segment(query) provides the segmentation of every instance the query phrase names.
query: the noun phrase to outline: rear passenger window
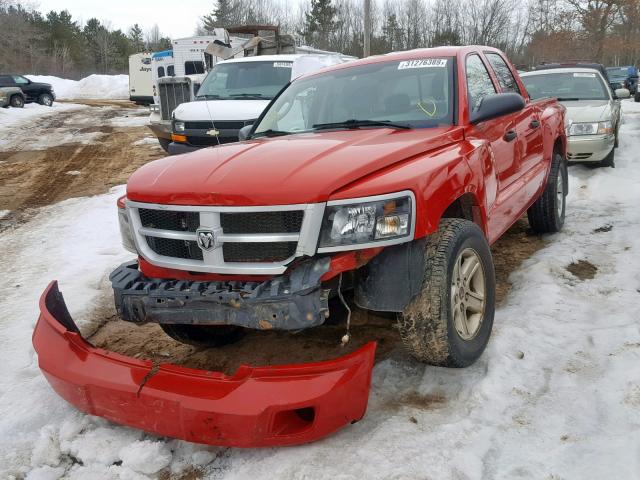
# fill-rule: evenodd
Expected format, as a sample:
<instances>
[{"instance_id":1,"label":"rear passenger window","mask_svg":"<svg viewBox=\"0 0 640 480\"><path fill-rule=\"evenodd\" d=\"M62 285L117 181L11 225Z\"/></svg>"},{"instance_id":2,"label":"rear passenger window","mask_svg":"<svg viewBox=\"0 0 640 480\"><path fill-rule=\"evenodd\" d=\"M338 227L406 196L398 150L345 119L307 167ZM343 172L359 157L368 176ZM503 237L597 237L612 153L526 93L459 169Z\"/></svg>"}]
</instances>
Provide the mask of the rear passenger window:
<instances>
[{"instance_id":1,"label":"rear passenger window","mask_svg":"<svg viewBox=\"0 0 640 480\"><path fill-rule=\"evenodd\" d=\"M502 57L495 53L485 53L488 60L497 76L499 84L504 92L511 92L520 94L520 91L516 81L508 66Z\"/></svg>"},{"instance_id":2,"label":"rear passenger window","mask_svg":"<svg viewBox=\"0 0 640 480\"><path fill-rule=\"evenodd\" d=\"M157 77L160 78L164 77L165 76L165 72L164 67L158 67L157 70Z\"/></svg>"},{"instance_id":3,"label":"rear passenger window","mask_svg":"<svg viewBox=\"0 0 640 480\"><path fill-rule=\"evenodd\" d=\"M497 93L488 71L478 54L472 54L467 57L466 62L466 72L468 93L469 107L470 111L474 111L481 99L487 95Z\"/></svg>"}]
</instances>

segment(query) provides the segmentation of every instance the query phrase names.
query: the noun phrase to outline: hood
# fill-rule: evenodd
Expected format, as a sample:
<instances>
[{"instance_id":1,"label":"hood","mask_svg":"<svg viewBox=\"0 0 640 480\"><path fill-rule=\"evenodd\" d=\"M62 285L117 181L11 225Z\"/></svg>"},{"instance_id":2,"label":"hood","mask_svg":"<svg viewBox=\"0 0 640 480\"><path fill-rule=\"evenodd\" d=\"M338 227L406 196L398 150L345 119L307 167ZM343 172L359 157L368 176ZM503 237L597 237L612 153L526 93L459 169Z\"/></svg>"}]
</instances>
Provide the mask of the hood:
<instances>
[{"instance_id":1,"label":"hood","mask_svg":"<svg viewBox=\"0 0 640 480\"><path fill-rule=\"evenodd\" d=\"M257 119L269 103L269 100L255 100L243 99L241 100L218 100L196 101L180 104L174 111L175 119L185 121L236 120L252 120Z\"/></svg>"},{"instance_id":2,"label":"hood","mask_svg":"<svg viewBox=\"0 0 640 480\"><path fill-rule=\"evenodd\" d=\"M595 122L609 120L611 116L611 108L610 101L606 100L581 100L579 101L571 101L561 102L566 108L566 117L571 123L590 122Z\"/></svg>"},{"instance_id":3,"label":"hood","mask_svg":"<svg viewBox=\"0 0 640 480\"><path fill-rule=\"evenodd\" d=\"M33 82L33 80L30 84L30 85L48 89L52 89L52 84L40 82Z\"/></svg>"},{"instance_id":4,"label":"hood","mask_svg":"<svg viewBox=\"0 0 640 480\"><path fill-rule=\"evenodd\" d=\"M127 186L127 198L136 201L154 203L189 205L230 205L247 206L310 203L326 201L332 193L359 179L391 166L463 139L463 129L459 127L442 127L433 129L399 130L382 128L298 134L272 138L265 138L213 147L182 155L168 157L143 166L132 175Z\"/></svg>"}]
</instances>

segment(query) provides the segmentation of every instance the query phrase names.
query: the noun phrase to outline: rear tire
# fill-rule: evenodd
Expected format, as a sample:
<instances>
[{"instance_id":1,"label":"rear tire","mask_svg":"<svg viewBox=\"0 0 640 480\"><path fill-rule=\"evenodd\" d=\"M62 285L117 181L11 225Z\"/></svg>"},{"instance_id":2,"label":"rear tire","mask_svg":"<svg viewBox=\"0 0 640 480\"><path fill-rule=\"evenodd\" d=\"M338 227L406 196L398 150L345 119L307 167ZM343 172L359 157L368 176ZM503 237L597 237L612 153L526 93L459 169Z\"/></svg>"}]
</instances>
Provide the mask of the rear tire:
<instances>
[{"instance_id":1,"label":"rear tire","mask_svg":"<svg viewBox=\"0 0 640 480\"><path fill-rule=\"evenodd\" d=\"M425 251L425 268L421 293L416 296L398 317L399 330L405 347L411 355L420 361L433 365L459 368L471 365L480 357L486 346L491 333L495 307L495 278L491 252L483 233L477 225L467 220L459 219L443 219L438 230L427 239Z\"/></svg>"},{"instance_id":2,"label":"rear tire","mask_svg":"<svg viewBox=\"0 0 640 480\"><path fill-rule=\"evenodd\" d=\"M24 100L22 96L18 95L13 95L10 99L10 103L11 107L16 108L23 108L24 106Z\"/></svg>"},{"instance_id":3,"label":"rear tire","mask_svg":"<svg viewBox=\"0 0 640 480\"><path fill-rule=\"evenodd\" d=\"M41 94L38 98L38 103L45 106L49 106L49 107L53 105L53 96L47 93L43 93L45 94Z\"/></svg>"},{"instance_id":4,"label":"rear tire","mask_svg":"<svg viewBox=\"0 0 640 480\"><path fill-rule=\"evenodd\" d=\"M158 141L162 149L167 153L169 153L169 146L171 142L170 140L164 138L158 137Z\"/></svg>"},{"instance_id":5,"label":"rear tire","mask_svg":"<svg viewBox=\"0 0 640 480\"><path fill-rule=\"evenodd\" d=\"M186 344L204 347L218 347L237 342L244 336L245 332L243 327L223 325L192 325L170 324L159 324L164 332L173 339Z\"/></svg>"},{"instance_id":6,"label":"rear tire","mask_svg":"<svg viewBox=\"0 0 640 480\"><path fill-rule=\"evenodd\" d=\"M553 158L546 186L542 194L528 210L527 214L530 226L537 233L554 233L560 231L564 223L566 206L566 198L568 187L567 166L562 155L555 151Z\"/></svg>"}]
</instances>

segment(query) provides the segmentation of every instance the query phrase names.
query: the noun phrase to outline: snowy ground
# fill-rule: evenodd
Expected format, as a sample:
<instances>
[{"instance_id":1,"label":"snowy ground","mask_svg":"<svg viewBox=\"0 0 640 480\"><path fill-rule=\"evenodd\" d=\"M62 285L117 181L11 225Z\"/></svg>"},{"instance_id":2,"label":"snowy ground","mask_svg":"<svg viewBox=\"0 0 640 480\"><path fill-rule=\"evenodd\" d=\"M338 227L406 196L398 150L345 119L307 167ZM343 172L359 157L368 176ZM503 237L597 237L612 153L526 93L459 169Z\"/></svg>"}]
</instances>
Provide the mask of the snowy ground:
<instances>
[{"instance_id":1,"label":"snowy ground","mask_svg":"<svg viewBox=\"0 0 640 480\"><path fill-rule=\"evenodd\" d=\"M70 200L45 208L26 224L0 234L0 304L3 314L0 326L0 478L57 479L156 479L159 471L177 474L195 466L206 478L351 479L374 478L411 479L640 479L640 281L640 166L636 155L640 147L640 105L624 100L625 119L615 169L571 168L567 219L564 232L550 237L548 247L538 252L511 276L514 286L504 306L497 311L493 336L481 361L464 371L435 368L392 358L375 367L369 411L363 420L318 443L292 448L252 450L220 449L155 437L79 413L55 395L39 372L29 338L37 316L37 298L50 279L57 278L76 321L91 310L108 271L129 256L119 246L114 205L121 186L102 196ZM579 259L588 261L599 269L593 279L581 281L564 268Z\"/></svg>"},{"instance_id":2,"label":"snowy ground","mask_svg":"<svg viewBox=\"0 0 640 480\"><path fill-rule=\"evenodd\" d=\"M14 144L23 143L24 139L22 135L32 129L33 123L38 122L44 118L49 118L57 115L63 112L67 112L87 108L83 105L67 103L56 103L49 107L34 103L26 104L23 109L13 108L6 109L0 108L0 149L7 148Z\"/></svg>"},{"instance_id":3,"label":"snowy ground","mask_svg":"<svg viewBox=\"0 0 640 480\"><path fill-rule=\"evenodd\" d=\"M94 74L77 81L53 76L35 75L26 75L29 79L35 82L39 82L48 83L52 85L58 99L129 99L129 75L102 75Z\"/></svg>"}]
</instances>

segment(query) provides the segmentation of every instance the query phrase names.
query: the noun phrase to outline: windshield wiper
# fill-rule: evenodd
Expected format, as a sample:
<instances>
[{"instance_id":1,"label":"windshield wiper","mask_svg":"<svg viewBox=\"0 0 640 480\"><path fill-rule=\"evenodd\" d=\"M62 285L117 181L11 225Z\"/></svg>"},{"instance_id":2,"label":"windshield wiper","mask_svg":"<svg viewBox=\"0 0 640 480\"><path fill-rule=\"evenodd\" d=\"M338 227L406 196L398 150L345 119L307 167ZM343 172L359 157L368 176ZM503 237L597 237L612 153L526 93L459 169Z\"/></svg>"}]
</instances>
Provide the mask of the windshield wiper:
<instances>
[{"instance_id":1,"label":"windshield wiper","mask_svg":"<svg viewBox=\"0 0 640 480\"><path fill-rule=\"evenodd\" d=\"M268 137L272 137L288 135L295 132L282 131L278 130L269 129L264 131L256 133L251 137L253 138L257 138L263 136Z\"/></svg>"},{"instance_id":2,"label":"windshield wiper","mask_svg":"<svg viewBox=\"0 0 640 480\"><path fill-rule=\"evenodd\" d=\"M223 97L217 94L205 94L201 95L197 95L196 98L197 99L202 99L207 100L211 99L214 100L219 99L223 99Z\"/></svg>"},{"instance_id":3,"label":"windshield wiper","mask_svg":"<svg viewBox=\"0 0 640 480\"><path fill-rule=\"evenodd\" d=\"M385 120L363 120L351 119L341 122L337 122L316 124L312 125L314 129L318 130L339 128L356 129L361 127L378 126L400 129L411 129L410 126Z\"/></svg>"},{"instance_id":4,"label":"windshield wiper","mask_svg":"<svg viewBox=\"0 0 640 480\"><path fill-rule=\"evenodd\" d=\"M232 98L250 98L259 99L270 98L258 93L243 93L239 94L233 94L229 96Z\"/></svg>"},{"instance_id":5,"label":"windshield wiper","mask_svg":"<svg viewBox=\"0 0 640 480\"><path fill-rule=\"evenodd\" d=\"M578 101L581 99L576 97L557 97L557 100L560 101Z\"/></svg>"}]
</instances>

